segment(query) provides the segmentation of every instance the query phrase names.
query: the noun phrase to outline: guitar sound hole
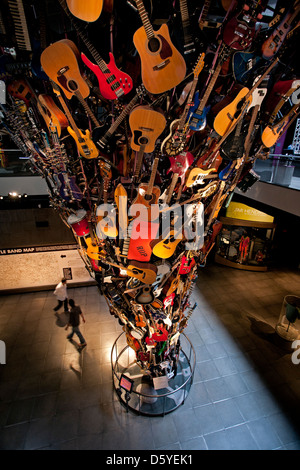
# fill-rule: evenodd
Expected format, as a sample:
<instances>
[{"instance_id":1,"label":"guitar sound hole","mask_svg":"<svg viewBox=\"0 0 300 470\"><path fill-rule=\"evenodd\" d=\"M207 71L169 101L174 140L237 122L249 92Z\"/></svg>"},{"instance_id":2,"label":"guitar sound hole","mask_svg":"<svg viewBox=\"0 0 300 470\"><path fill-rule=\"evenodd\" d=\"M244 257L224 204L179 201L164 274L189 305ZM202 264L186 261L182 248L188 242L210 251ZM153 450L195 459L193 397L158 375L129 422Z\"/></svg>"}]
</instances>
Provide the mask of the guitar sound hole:
<instances>
[{"instance_id":1,"label":"guitar sound hole","mask_svg":"<svg viewBox=\"0 0 300 470\"><path fill-rule=\"evenodd\" d=\"M148 43L148 47L151 52L156 53L160 48L160 41L156 38L152 38Z\"/></svg>"},{"instance_id":2,"label":"guitar sound hole","mask_svg":"<svg viewBox=\"0 0 300 470\"><path fill-rule=\"evenodd\" d=\"M68 82L68 86L71 91L77 91L78 87L77 83L73 80L71 80Z\"/></svg>"},{"instance_id":3,"label":"guitar sound hole","mask_svg":"<svg viewBox=\"0 0 300 470\"><path fill-rule=\"evenodd\" d=\"M139 140L139 145L146 145L148 143L148 139L146 137L142 136Z\"/></svg>"}]
</instances>

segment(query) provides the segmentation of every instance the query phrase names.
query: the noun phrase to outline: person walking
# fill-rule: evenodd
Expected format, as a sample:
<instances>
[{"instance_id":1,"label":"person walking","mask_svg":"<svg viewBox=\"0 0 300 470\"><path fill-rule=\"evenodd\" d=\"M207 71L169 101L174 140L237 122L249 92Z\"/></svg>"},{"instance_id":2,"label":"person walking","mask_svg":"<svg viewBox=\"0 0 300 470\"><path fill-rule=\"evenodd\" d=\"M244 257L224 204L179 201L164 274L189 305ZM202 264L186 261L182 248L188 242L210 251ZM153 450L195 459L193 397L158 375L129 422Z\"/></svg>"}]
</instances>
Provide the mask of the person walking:
<instances>
[{"instance_id":1,"label":"person walking","mask_svg":"<svg viewBox=\"0 0 300 470\"><path fill-rule=\"evenodd\" d=\"M54 291L54 294L57 298L58 302L57 306L53 309L56 313L64 304L64 311L68 313L68 304L67 285L67 280L64 278L62 278L61 282L57 285Z\"/></svg>"},{"instance_id":2,"label":"person walking","mask_svg":"<svg viewBox=\"0 0 300 470\"><path fill-rule=\"evenodd\" d=\"M81 347L86 346L86 342L79 328L80 322L80 316L85 324L85 319L79 305L75 305L75 303L73 299L69 299L69 304L71 308L69 311L69 320L65 330L69 330L68 329L70 325L72 327L72 331L67 337L68 340L71 340L75 332L80 341L80 345Z\"/></svg>"}]
</instances>

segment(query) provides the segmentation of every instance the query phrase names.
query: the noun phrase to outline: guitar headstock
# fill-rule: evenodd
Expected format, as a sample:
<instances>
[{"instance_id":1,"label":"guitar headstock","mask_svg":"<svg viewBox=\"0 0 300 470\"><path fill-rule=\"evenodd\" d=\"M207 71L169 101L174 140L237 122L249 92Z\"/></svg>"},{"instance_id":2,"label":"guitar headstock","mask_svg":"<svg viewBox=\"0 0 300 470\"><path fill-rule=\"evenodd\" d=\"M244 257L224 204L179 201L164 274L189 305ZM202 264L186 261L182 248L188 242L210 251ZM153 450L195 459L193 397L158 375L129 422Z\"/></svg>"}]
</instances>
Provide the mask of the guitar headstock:
<instances>
[{"instance_id":1,"label":"guitar headstock","mask_svg":"<svg viewBox=\"0 0 300 470\"><path fill-rule=\"evenodd\" d=\"M202 70L204 66L204 63L205 53L203 53L198 57L197 62L194 68L193 73L195 78L197 78Z\"/></svg>"},{"instance_id":2,"label":"guitar headstock","mask_svg":"<svg viewBox=\"0 0 300 470\"><path fill-rule=\"evenodd\" d=\"M101 177L105 179L106 180L110 180L112 177L112 173L111 166L106 162L100 159L99 162L99 166Z\"/></svg>"},{"instance_id":3,"label":"guitar headstock","mask_svg":"<svg viewBox=\"0 0 300 470\"><path fill-rule=\"evenodd\" d=\"M146 95L147 92L143 84L141 85L136 89L136 93L139 98L141 98Z\"/></svg>"},{"instance_id":4,"label":"guitar headstock","mask_svg":"<svg viewBox=\"0 0 300 470\"><path fill-rule=\"evenodd\" d=\"M56 96L60 96L61 94L60 88L54 81L50 79L51 84L53 91L54 92Z\"/></svg>"}]
</instances>

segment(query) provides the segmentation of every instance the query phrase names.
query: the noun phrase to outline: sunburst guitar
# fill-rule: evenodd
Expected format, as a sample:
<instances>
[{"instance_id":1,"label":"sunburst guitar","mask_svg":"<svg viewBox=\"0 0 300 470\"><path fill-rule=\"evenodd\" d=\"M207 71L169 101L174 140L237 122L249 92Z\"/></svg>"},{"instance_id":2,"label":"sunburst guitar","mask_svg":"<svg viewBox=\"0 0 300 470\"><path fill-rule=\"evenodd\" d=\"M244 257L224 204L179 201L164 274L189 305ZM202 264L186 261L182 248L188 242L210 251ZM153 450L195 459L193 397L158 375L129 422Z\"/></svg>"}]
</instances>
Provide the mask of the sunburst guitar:
<instances>
[{"instance_id":1,"label":"sunburst guitar","mask_svg":"<svg viewBox=\"0 0 300 470\"><path fill-rule=\"evenodd\" d=\"M150 93L155 94L163 93L171 89L181 83L185 77L186 71L186 64L183 57L173 44L171 40L167 24L163 24L157 31L154 31L143 4L142 0L136 0L136 3L140 17L144 25L134 33L133 41L141 60L141 70L142 80L145 87Z\"/></svg>"}]
</instances>

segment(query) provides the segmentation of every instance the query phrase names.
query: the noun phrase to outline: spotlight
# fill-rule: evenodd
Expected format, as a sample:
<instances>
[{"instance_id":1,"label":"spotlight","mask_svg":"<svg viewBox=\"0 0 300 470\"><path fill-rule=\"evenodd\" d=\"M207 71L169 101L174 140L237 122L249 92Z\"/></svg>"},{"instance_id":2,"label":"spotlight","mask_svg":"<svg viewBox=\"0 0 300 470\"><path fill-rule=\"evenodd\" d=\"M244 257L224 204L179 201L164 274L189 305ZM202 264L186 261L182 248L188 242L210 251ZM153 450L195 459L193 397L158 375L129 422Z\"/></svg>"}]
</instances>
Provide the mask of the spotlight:
<instances>
[{"instance_id":1,"label":"spotlight","mask_svg":"<svg viewBox=\"0 0 300 470\"><path fill-rule=\"evenodd\" d=\"M17 192L13 191L11 192L10 192L7 194L11 197L15 198L19 196Z\"/></svg>"}]
</instances>

